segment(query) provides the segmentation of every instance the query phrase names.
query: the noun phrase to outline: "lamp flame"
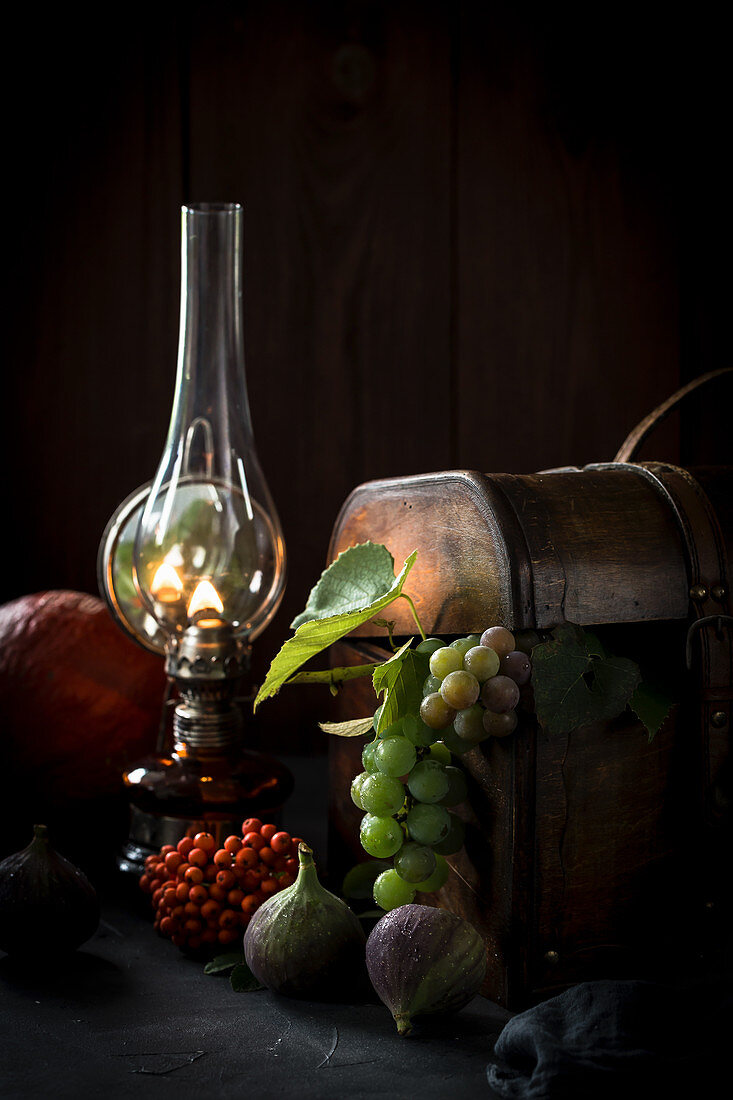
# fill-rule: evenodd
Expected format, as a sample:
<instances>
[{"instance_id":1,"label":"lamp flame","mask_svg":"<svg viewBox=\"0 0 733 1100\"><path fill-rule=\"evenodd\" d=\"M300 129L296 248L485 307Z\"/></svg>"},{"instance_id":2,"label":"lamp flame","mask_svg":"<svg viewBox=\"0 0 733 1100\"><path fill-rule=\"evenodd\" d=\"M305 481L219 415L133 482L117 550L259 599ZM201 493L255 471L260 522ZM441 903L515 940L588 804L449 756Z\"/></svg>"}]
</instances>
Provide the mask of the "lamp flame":
<instances>
[{"instance_id":1,"label":"lamp flame","mask_svg":"<svg viewBox=\"0 0 733 1100\"><path fill-rule=\"evenodd\" d=\"M204 610L214 611L221 614L224 610L222 602L215 588L207 579L199 583L194 591L188 606L188 617L191 618L198 612Z\"/></svg>"},{"instance_id":2,"label":"lamp flame","mask_svg":"<svg viewBox=\"0 0 733 1100\"><path fill-rule=\"evenodd\" d=\"M151 592L154 597L162 602L174 602L180 599L183 589L183 585L175 569L169 564L165 562L158 567L151 585Z\"/></svg>"}]
</instances>

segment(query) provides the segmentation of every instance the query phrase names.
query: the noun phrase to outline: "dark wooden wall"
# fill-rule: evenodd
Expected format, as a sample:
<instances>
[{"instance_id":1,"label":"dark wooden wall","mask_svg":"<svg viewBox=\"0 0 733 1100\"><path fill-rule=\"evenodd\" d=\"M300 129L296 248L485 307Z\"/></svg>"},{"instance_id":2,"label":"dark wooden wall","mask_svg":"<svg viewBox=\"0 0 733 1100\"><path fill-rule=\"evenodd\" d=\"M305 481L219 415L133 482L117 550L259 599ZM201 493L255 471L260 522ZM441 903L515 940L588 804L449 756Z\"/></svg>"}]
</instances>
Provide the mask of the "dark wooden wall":
<instances>
[{"instance_id":1,"label":"dark wooden wall","mask_svg":"<svg viewBox=\"0 0 733 1100\"><path fill-rule=\"evenodd\" d=\"M258 447L283 524L290 556L290 582L282 612L257 646L260 665L270 658L324 563L330 530L341 502L354 485L369 478L459 467L515 472L610 459L632 425L683 380L729 362L727 266L730 230L721 159L727 111L719 35L694 12L683 27L615 3L584 17L518 3L256 1L133 5L100 20L67 8L11 16L5 50L23 64L5 70L4 262L7 275L3 399L5 530L1 599L53 586L95 591L95 554L105 522L120 500L154 473L162 446L172 398L177 336L179 207L183 201L236 200L245 205L245 309L248 382ZM297 745L322 696L270 703L269 722L291 730L281 743ZM704 452L714 433L701 400L683 421L682 450ZM646 451L651 457L679 457L679 425L673 422Z\"/></svg>"}]
</instances>

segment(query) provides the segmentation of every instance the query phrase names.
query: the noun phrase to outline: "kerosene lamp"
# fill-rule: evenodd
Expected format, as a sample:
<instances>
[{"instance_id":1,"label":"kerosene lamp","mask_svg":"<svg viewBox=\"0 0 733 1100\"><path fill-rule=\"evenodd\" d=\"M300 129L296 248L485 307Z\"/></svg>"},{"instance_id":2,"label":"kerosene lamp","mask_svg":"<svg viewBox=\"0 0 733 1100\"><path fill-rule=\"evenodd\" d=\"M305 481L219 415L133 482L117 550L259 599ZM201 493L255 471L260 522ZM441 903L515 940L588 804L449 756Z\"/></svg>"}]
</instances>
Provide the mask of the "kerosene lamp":
<instances>
[{"instance_id":1,"label":"kerosene lamp","mask_svg":"<svg viewBox=\"0 0 733 1100\"><path fill-rule=\"evenodd\" d=\"M274 758L242 747L243 718L236 699L249 664L251 642L272 619L284 591L286 559L280 523L255 451L244 369L241 278L242 208L233 204L198 204L182 209L181 300L177 379L170 425L163 455L153 481L127 497L112 517L100 543L99 586L120 626L141 645L165 656L166 672L179 697L173 716L173 750L167 752L162 734L155 754L137 763L123 774L131 809L130 835L119 864L122 870L139 871L147 854L203 827L222 837L239 828L243 817L267 815L272 821L293 787L289 771Z\"/></svg>"}]
</instances>

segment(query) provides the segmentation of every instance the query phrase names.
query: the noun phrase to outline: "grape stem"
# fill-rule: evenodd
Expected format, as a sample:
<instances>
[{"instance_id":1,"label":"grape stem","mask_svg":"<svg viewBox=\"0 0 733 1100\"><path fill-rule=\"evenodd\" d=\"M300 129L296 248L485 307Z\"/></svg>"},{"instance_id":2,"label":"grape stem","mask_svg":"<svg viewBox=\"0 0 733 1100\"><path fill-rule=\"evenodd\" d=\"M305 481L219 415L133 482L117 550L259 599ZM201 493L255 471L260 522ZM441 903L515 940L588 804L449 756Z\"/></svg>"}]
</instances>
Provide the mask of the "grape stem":
<instances>
[{"instance_id":1,"label":"grape stem","mask_svg":"<svg viewBox=\"0 0 733 1100\"><path fill-rule=\"evenodd\" d=\"M398 598L403 598L408 602L412 615L420 633L422 640L426 641L426 635L421 623L413 602L410 596L403 592L402 592Z\"/></svg>"}]
</instances>

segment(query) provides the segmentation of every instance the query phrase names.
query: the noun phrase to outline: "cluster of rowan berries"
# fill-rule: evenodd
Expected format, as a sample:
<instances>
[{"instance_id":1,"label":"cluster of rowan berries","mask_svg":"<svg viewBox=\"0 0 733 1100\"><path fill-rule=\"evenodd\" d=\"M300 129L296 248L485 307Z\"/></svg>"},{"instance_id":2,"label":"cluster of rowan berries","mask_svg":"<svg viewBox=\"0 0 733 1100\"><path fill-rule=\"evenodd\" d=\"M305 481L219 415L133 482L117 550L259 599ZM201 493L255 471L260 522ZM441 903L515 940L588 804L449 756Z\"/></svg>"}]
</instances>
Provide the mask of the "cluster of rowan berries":
<instances>
[{"instance_id":1,"label":"cluster of rowan berries","mask_svg":"<svg viewBox=\"0 0 733 1100\"><path fill-rule=\"evenodd\" d=\"M214 836L206 832L183 838L176 846L164 844L159 853L146 858L144 874L140 878L140 888L150 895L155 916L155 929L179 946L194 950L210 945L228 945L240 940L253 914L268 897L293 884L298 872L297 848L301 840L271 824L263 824L258 818L249 818L242 823L242 837L231 834L218 849Z\"/></svg>"}]
</instances>

